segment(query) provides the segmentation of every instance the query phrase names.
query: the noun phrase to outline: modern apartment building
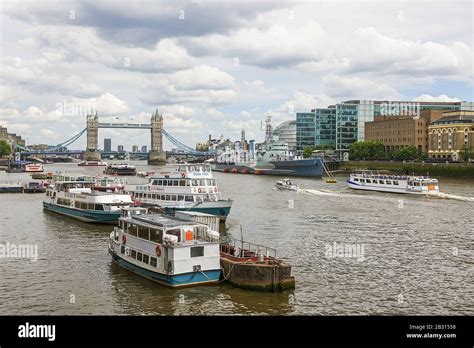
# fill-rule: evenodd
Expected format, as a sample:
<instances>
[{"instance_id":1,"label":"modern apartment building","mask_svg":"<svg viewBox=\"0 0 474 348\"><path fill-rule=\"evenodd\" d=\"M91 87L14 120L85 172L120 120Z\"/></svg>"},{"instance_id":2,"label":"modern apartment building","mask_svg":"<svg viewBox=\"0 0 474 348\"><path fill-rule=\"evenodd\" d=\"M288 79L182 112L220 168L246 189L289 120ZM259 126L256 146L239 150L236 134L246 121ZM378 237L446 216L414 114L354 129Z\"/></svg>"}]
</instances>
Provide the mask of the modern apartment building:
<instances>
[{"instance_id":1,"label":"modern apartment building","mask_svg":"<svg viewBox=\"0 0 474 348\"><path fill-rule=\"evenodd\" d=\"M111 139L109 138L104 138L104 151L107 152L111 152L112 147L111 146Z\"/></svg>"}]
</instances>

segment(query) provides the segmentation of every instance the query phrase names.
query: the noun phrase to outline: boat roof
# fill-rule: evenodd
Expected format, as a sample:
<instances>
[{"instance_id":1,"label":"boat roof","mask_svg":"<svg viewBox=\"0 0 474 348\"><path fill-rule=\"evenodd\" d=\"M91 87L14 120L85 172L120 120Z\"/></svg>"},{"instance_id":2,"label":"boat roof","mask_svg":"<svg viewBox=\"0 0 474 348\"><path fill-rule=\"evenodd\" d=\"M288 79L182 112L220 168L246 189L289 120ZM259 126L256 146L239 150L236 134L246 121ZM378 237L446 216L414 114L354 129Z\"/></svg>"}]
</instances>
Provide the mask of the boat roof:
<instances>
[{"instance_id":1,"label":"boat roof","mask_svg":"<svg viewBox=\"0 0 474 348\"><path fill-rule=\"evenodd\" d=\"M145 223L149 225L153 225L166 228L180 227L184 225L189 226L189 225L194 226L201 225L193 221L185 220L156 213L150 213L152 214L138 215L133 215L125 218L129 220L134 220L141 223Z\"/></svg>"}]
</instances>

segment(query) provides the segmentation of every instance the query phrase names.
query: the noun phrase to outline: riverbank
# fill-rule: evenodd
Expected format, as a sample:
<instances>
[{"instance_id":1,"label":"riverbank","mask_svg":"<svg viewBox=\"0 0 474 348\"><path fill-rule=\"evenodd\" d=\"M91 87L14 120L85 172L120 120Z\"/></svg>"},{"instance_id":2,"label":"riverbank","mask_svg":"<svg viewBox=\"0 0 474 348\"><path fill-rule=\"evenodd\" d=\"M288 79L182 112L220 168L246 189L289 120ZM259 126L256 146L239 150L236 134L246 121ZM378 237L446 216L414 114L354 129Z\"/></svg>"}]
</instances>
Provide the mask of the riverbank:
<instances>
[{"instance_id":1,"label":"riverbank","mask_svg":"<svg viewBox=\"0 0 474 348\"><path fill-rule=\"evenodd\" d=\"M398 174L404 174L406 173L418 175L427 175L428 172L430 176L439 177L465 178L474 179L474 164L468 163L441 163L401 162L369 161L349 161L347 162L342 162L340 166L340 170L347 172L359 169L374 170L388 170Z\"/></svg>"}]
</instances>

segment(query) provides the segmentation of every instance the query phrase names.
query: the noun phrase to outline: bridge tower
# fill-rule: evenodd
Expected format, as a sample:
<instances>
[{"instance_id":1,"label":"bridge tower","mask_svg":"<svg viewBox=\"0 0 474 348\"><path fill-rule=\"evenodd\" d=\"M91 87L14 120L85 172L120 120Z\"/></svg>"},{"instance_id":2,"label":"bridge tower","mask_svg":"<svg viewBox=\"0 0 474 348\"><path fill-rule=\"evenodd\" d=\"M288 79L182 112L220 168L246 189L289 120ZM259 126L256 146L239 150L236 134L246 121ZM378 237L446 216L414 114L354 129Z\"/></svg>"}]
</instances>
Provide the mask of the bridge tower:
<instances>
[{"instance_id":1,"label":"bridge tower","mask_svg":"<svg viewBox=\"0 0 474 348\"><path fill-rule=\"evenodd\" d=\"M89 161L98 161L102 158L98 147L98 115L96 111L95 115L91 114L92 115L87 115L87 143L86 150L84 154L84 160Z\"/></svg>"},{"instance_id":2,"label":"bridge tower","mask_svg":"<svg viewBox=\"0 0 474 348\"><path fill-rule=\"evenodd\" d=\"M148 164L162 164L166 163L166 155L163 149L163 119L162 115L158 113L157 109L153 115L152 114L151 121L151 148L149 154Z\"/></svg>"}]
</instances>

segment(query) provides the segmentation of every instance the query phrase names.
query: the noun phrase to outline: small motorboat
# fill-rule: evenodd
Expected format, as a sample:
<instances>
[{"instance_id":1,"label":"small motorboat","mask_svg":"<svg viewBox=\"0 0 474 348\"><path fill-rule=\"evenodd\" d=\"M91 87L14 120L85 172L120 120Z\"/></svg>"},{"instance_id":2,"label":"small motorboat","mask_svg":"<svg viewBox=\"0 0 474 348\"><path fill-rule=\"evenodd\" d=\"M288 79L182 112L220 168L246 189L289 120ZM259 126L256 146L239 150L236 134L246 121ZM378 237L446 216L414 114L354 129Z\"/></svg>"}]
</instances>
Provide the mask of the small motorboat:
<instances>
[{"instance_id":1,"label":"small motorboat","mask_svg":"<svg viewBox=\"0 0 474 348\"><path fill-rule=\"evenodd\" d=\"M293 184L291 180L288 178L282 179L284 180L279 181L275 184L275 188L282 190L288 190L297 191L299 190L299 186L295 184Z\"/></svg>"}]
</instances>

